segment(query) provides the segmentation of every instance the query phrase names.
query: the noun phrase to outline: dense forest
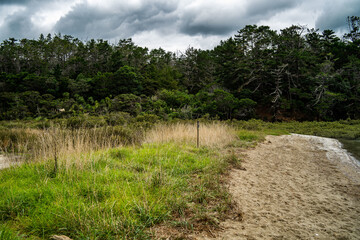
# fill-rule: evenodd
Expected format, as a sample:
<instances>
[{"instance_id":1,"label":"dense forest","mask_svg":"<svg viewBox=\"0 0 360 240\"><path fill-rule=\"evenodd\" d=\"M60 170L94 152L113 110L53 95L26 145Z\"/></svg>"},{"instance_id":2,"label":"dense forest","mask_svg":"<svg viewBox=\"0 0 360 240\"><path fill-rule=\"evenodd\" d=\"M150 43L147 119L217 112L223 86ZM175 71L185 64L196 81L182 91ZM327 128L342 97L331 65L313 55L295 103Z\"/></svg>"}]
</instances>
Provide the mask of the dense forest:
<instances>
[{"instance_id":1,"label":"dense forest","mask_svg":"<svg viewBox=\"0 0 360 240\"><path fill-rule=\"evenodd\" d=\"M317 120L360 119L360 17L348 17L349 31L341 39L331 30L320 31L294 25L277 32L266 26L249 25L238 31L236 35L221 42L213 50L203 50L190 47L184 52L171 53L160 48L151 50L136 45L131 39L120 40L116 45L102 39L82 41L72 36L57 34L41 35L37 40L9 38L1 43L0 52L0 120L67 117L79 115L107 115L121 112L136 117L168 119L178 118L183 119L207 118L218 119L241 119L258 118L275 121L290 120Z\"/></svg>"}]
</instances>

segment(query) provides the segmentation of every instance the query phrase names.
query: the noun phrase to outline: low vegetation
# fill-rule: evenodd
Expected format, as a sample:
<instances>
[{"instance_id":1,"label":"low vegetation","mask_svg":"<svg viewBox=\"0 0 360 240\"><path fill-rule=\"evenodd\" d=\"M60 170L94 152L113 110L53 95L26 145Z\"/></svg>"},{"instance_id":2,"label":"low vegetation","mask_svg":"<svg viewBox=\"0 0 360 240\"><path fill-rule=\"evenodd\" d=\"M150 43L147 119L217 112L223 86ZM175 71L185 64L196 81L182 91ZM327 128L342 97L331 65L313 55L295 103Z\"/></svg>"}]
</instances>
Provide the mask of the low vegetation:
<instances>
[{"instance_id":1,"label":"low vegetation","mask_svg":"<svg viewBox=\"0 0 360 240\"><path fill-rule=\"evenodd\" d=\"M351 120L328 123L320 122L304 122L272 123L255 120L246 121L214 122L202 120L200 126L200 147L196 148L196 123L179 121L170 123L153 123L137 121L129 122L119 125L83 124L76 127L61 122L66 120L58 119L54 122L1 122L0 127L0 143L4 154L20 156L25 163L0 171L0 238L5 239L48 239L53 235L65 235L75 239L150 239L157 236L159 227L169 234L181 235L194 231L213 231L226 216L233 216L236 210L224 184L229 167L241 167L241 160L235 151L244 148L253 147L268 134L287 134L291 132L352 139L360 139L360 122Z\"/></svg>"},{"instance_id":2,"label":"low vegetation","mask_svg":"<svg viewBox=\"0 0 360 240\"><path fill-rule=\"evenodd\" d=\"M188 143L196 145L196 139L197 125L190 123L179 123L167 124L158 124L148 132L144 142L168 143L169 142L184 143ZM235 129L224 123L218 122L212 122L206 123L206 122L201 124L201 128L199 136L199 141L201 144L201 146L217 148L225 146L236 139Z\"/></svg>"},{"instance_id":3,"label":"low vegetation","mask_svg":"<svg viewBox=\"0 0 360 240\"><path fill-rule=\"evenodd\" d=\"M34 129L25 129L19 134L12 134L20 129L9 129L13 136L18 136L17 142L10 142L18 151L28 150L26 159L31 163L0 171L0 187L3 194L0 203L2 231L9 236L21 236L17 232L27 239L46 239L55 234L68 236L75 239L141 239L152 238L150 227L163 222L169 222L172 228L180 228L185 232L208 225L214 229L218 223L232 208L231 198L221 184L221 177L229 165L235 162L230 156L221 156L216 150L236 140L235 130L225 124L213 123L202 125L201 131L202 139L207 139L198 149L194 143L196 136L190 137L190 132L197 127L190 123L173 125L158 125L149 131L142 145L132 144L122 144L115 133L105 144L95 144L87 140L95 137L93 128L76 130L76 138L66 137L72 131L52 127L44 130ZM24 148L23 134L31 135L38 147ZM54 155L41 153L48 151L53 153L57 141L57 168L54 172ZM48 139L50 133L55 134ZM162 135L164 140L158 137Z\"/></svg>"},{"instance_id":4,"label":"low vegetation","mask_svg":"<svg viewBox=\"0 0 360 240\"><path fill-rule=\"evenodd\" d=\"M259 131L265 134L272 134L276 135L283 134L294 133L312 135L332 138L343 139L349 139L351 140L360 139L360 120L343 120L331 122L299 122L295 121L287 122L278 122L272 123L254 119L249 121L233 121L232 124L237 127L244 130Z\"/></svg>"}]
</instances>

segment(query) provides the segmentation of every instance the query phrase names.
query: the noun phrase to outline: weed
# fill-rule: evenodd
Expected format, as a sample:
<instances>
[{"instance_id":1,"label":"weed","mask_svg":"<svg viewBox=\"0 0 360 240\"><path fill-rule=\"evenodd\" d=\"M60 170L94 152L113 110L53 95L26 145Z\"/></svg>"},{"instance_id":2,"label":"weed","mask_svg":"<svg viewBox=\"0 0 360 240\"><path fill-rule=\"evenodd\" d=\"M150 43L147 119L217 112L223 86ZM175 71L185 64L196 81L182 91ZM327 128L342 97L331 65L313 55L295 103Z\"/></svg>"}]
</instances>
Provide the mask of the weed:
<instances>
[{"instance_id":1,"label":"weed","mask_svg":"<svg viewBox=\"0 0 360 240\"><path fill-rule=\"evenodd\" d=\"M241 167L241 160L238 156L238 154L237 154L232 150L229 154L225 156L225 161L231 166L237 168Z\"/></svg>"}]
</instances>

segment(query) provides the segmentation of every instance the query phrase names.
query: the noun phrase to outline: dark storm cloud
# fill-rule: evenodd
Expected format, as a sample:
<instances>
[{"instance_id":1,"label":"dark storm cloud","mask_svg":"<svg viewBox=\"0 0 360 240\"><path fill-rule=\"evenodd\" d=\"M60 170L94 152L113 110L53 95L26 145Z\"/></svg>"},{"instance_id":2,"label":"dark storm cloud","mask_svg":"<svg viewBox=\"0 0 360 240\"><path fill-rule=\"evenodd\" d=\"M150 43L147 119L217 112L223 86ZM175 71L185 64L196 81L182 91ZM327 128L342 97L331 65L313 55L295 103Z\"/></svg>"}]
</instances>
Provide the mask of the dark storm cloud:
<instances>
[{"instance_id":1,"label":"dark storm cloud","mask_svg":"<svg viewBox=\"0 0 360 240\"><path fill-rule=\"evenodd\" d=\"M7 19L7 27L9 31L11 30L13 34L17 35L21 35L22 33L26 33L27 31L31 31L33 27L29 18L26 14L23 14L23 12L19 12L11 16Z\"/></svg>"},{"instance_id":2,"label":"dark storm cloud","mask_svg":"<svg viewBox=\"0 0 360 240\"><path fill-rule=\"evenodd\" d=\"M251 18L255 18L259 19L257 20L266 18L275 14L281 11L292 8L297 5L299 1L280 0L276 1L260 0L252 0L250 4L247 8L246 11L246 17Z\"/></svg>"},{"instance_id":3,"label":"dark storm cloud","mask_svg":"<svg viewBox=\"0 0 360 240\"><path fill-rule=\"evenodd\" d=\"M0 32L1 30L0 36L4 38L8 38L12 37L17 38L17 39L22 38L29 33L33 33L35 26L32 24L27 10L23 10L15 13L5 18L5 24L1 27Z\"/></svg>"},{"instance_id":4,"label":"dark storm cloud","mask_svg":"<svg viewBox=\"0 0 360 240\"><path fill-rule=\"evenodd\" d=\"M272 16L278 12L294 7L297 3L293 1L282 0L274 2L275 1L270 2L267 0L254 0L248 3L239 4L233 1L233 6L230 5L230 8L222 9L220 4L219 9L214 8L213 12L207 13L208 9L204 8L200 4L197 8L193 8L185 13L180 28L182 33L192 35L225 35L237 30L249 24L254 24L260 20L265 19ZM202 16L200 19L198 15Z\"/></svg>"},{"instance_id":5,"label":"dark storm cloud","mask_svg":"<svg viewBox=\"0 0 360 240\"><path fill-rule=\"evenodd\" d=\"M3 5L18 5L27 6L31 7L30 4L34 4L42 2L51 2L47 0L0 0L0 6Z\"/></svg>"},{"instance_id":6,"label":"dark storm cloud","mask_svg":"<svg viewBox=\"0 0 360 240\"><path fill-rule=\"evenodd\" d=\"M335 31L347 31L347 16L359 16L360 12L360 0L344 0L343 2L339 2L334 4L330 4L326 5L322 13L316 21L316 27L322 29L322 30L327 29L331 29Z\"/></svg>"},{"instance_id":7,"label":"dark storm cloud","mask_svg":"<svg viewBox=\"0 0 360 240\"><path fill-rule=\"evenodd\" d=\"M144 1L136 8L132 8L124 4L120 4L113 9L104 9L84 3L78 5L70 12L66 15L62 17L54 27L55 31L78 36L84 38L97 38L100 36L108 38L119 37L127 37L142 31L149 31L154 30L167 32L174 31L187 35L225 35L239 29L248 24L253 24L261 19L272 15L279 11L285 10L296 5L296 2L284 0L270 3L266 0L257 0L247 4L244 2L243 6L235 2L235 6L225 2L220 2L213 4L204 2L188 9L186 5L181 5L173 1ZM246 11L238 12L239 8L243 8ZM221 11L218 11L218 6Z\"/></svg>"},{"instance_id":8,"label":"dark storm cloud","mask_svg":"<svg viewBox=\"0 0 360 240\"><path fill-rule=\"evenodd\" d=\"M4 5L15 4L23 4L31 1L27 0L0 0L0 5Z\"/></svg>"},{"instance_id":9,"label":"dark storm cloud","mask_svg":"<svg viewBox=\"0 0 360 240\"><path fill-rule=\"evenodd\" d=\"M85 4L79 4L71 11L57 22L54 28L56 31L72 35L81 36L86 33L89 28L96 28L100 27L97 25L101 25L102 21L107 20L109 21L107 14L100 12L96 9L92 8ZM103 25L103 28L98 30L100 31L105 28Z\"/></svg>"},{"instance_id":10,"label":"dark storm cloud","mask_svg":"<svg viewBox=\"0 0 360 240\"><path fill-rule=\"evenodd\" d=\"M94 38L104 37L109 38L119 37L126 38L138 32L146 30L166 28L173 23L177 18L171 14L178 8L176 2L166 1L161 1L149 2L145 1L137 7L130 6L125 4L117 6L111 9L104 8L103 10L85 3L77 5L66 15L61 18L54 27L55 30L66 34L71 34L85 38L89 37Z\"/></svg>"},{"instance_id":11,"label":"dark storm cloud","mask_svg":"<svg viewBox=\"0 0 360 240\"><path fill-rule=\"evenodd\" d=\"M18 39L27 38L36 38L42 33L47 34L51 27L46 26L44 29L46 22L41 22L40 26L37 14L48 10L49 9L53 10L55 4L68 4L71 0L60 1L58 0L51 1L47 0L0 0L0 40L7 39L13 37Z\"/></svg>"},{"instance_id":12,"label":"dark storm cloud","mask_svg":"<svg viewBox=\"0 0 360 240\"><path fill-rule=\"evenodd\" d=\"M216 24L204 21L196 23L192 21L185 21L183 25L182 25L180 29L182 33L190 35L224 35L230 32L234 31L235 28L236 30L236 23L232 22L230 26L227 22L218 23Z\"/></svg>"}]
</instances>

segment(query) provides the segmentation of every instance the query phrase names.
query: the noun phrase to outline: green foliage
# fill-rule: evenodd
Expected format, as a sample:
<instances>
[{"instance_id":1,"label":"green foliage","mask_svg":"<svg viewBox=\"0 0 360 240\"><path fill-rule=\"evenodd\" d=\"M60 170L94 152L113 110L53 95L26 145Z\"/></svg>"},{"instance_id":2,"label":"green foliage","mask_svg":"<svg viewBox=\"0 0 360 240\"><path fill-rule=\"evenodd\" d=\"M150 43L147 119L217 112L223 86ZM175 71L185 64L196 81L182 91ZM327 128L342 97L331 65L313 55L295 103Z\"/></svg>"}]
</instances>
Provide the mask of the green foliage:
<instances>
[{"instance_id":1,"label":"green foliage","mask_svg":"<svg viewBox=\"0 0 360 240\"><path fill-rule=\"evenodd\" d=\"M80 115L78 116L71 117L67 119L66 119L64 123L65 127L70 128L91 128L96 126L98 127L105 126L107 123L103 117L96 117L84 115Z\"/></svg>"},{"instance_id":2,"label":"green foliage","mask_svg":"<svg viewBox=\"0 0 360 240\"><path fill-rule=\"evenodd\" d=\"M7 225L1 224L0 227L0 239L5 240L20 240L24 238L20 235L16 233L9 227Z\"/></svg>"},{"instance_id":3,"label":"green foliage","mask_svg":"<svg viewBox=\"0 0 360 240\"><path fill-rule=\"evenodd\" d=\"M111 126L120 125L124 125L131 122L132 120L132 119L129 113L125 112L112 112L104 116L107 124Z\"/></svg>"},{"instance_id":4,"label":"green foliage","mask_svg":"<svg viewBox=\"0 0 360 240\"><path fill-rule=\"evenodd\" d=\"M261 131L267 134L272 134L276 135L283 134L294 133L311 135L334 138L341 139L360 139L360 120L345 120L330 122L299 122L295 121L289 122L280 122L274 123L266 122L259 120L253 119L249 121L232 121L233 124L241 129L255 131Z\"/></svg>"},{"instance_id":5,"label":"green foliage","mask_svg":"<svg viewBox=\"0 0 360 240\"><path fill-rule=\"evenodd\" d=\"M330 28L321 32L317 30L294 25L277 32L266 26L248 25L239 30L235 36L223 41L212 50L203 50L190 47L183 53L179 54L168 52L160 48L151 50L135 45L131 39L124 39L113 45L102 39L83 42L69 35L40 36L38 40L23 39L19 40L12 38L2 42L0 48L0 120L27 119L41 117L54 118L75 116L79 114L101 115L116 111L129 112L133 117L143 112L157 115L162 119L193 119L205 116L223 119L247 119L255 117L276 121L280 120L325 120L330 121L350 118L358 120L360 111L359 76L359 16L348 16L349 31L341 40ZM118 96L124 94L132 97L119 100ZM134 101L133 106L128 101Z\"/></svg>"},{"instance_id":6,"label":"green foliage","mask_svg":"<svg viewBox=\"0 0 360 240\"><path fill-rule=\"evenodd\" d=\"M23 165L17 168L2 170L0 174L0 189L2 196L0 203L1 221L14 223L20 231L30 237L36 237L40 239L48 239L51 234L65 235L75 239L85 238L98 239L116 239L120 238L145 239L149 237L148 228L180 214L182 218L186 217L185 212L200 216L200 212L204 214L203 205L215 198L226 201L223 197L216 176L222 167L222 162L213 156L210 150L200 150L187 146L178 146L173 144L155 145L150 144L136 149L131 147L111 150L95 154L80 169L74 166L59 166L59 171L55 178L50 178L48 173L52 165L44 164ZM11 227L1 227L0 233L8 239L18 239ZM189 218L189 222L198 220ZM32 189L27 186L37 186ZM226 204L225 201L218 204Z\"/></svg>"},{"instance_id":7,"label":"green foliage","mask_svg":"<svg viewBox=\"0 0 360 240\"><path fill-rule=\"evenodd\" d=\"M139 114L136 118L136 121L139 122L143 122L153 124L159 121L160 118L156 115L154 114L143 113Z\"/></svg>"},{"instance_id":8,"label":"green foliage","mask_svg":"<svg viewBox=\"0 0 360 240\"><path fill-rule=\"evenodd\" d=\"M134 116L138 115L141 112L140 97L137 96L133 94L121 94L112 99L112 101L110 109L112 111L119 111L126 112Z\"/></svg>"},{"instance_id":9,"label":"green foliage","mask_svg":"<svg viewBox=\"0 0 360 240\"><path fill-rule=\"evenodd\" d=\"M132 67L126 65L118 69L112 76L109 88L110 94L115 95L119 94L132 93L136 95L141 93L142 89L142 77L140 73L136 73L136 70Z\"/></svg>"},{"instance_id":10,"label":"green foliage","mask_svg":"<svg viewBox=\"0 0 360 240\"><path fill-rule=\"evenodd\" d=\"M184 92L183 92L176 90L165 90L165 89L157 93L158 98L162 100L166 103L168 107L175 109L181 108L190 104L192 99L192 96Z\"/></svg>"},{"instance_id":11,"label":"green foliage","mask_svg":"<svg viewBox=\"0 0 360 240\"><path fill-rule=\"evenodd\" d=\"M245 119L249 118L253 115L256 104L253 100L245 98L240 100L230 93L224 90L216 89L212 93L204 92L200 92L196 95L197 103L197 107L196 112L204 115L208 113L212 118L219 117L222 119L233 119L231 118Z\"/></svg>"}]
</instances>

